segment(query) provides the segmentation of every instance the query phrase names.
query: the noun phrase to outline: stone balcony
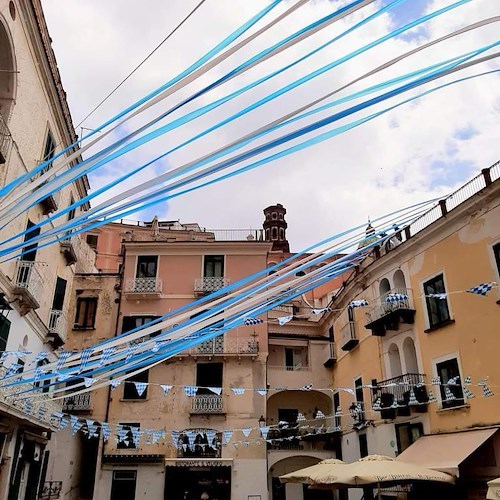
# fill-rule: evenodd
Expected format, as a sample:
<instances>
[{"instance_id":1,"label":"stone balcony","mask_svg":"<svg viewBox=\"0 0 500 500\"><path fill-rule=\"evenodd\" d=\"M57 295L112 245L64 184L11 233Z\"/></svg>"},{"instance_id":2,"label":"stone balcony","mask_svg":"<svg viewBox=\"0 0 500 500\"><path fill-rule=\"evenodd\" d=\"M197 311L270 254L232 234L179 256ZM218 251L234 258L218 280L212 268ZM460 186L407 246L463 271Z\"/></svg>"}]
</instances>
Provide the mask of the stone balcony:
<instances>
[{"instance_id":1,"label":"stone balcony","mask_svg":"<svg viewBox=\"0 0 500 500\"><path fill-rule=\"evenodd\" d=\"M159 278L130 278L126 280L124 292L125 298L130 299L155 299L160 298L162 291L162 280Z\"/></svg>"},{"instance_id":2,"label":"stone balcony","mask_svg":"<svg viewBox=\"0 0 500 500\"><path fill-rule=\"evenodd\" d=\"M49 315L48 327L49 333L49 338L52 343L57 347L62 346L66 342L67 332L67 324L66 317L63 311L51 309Z\"/></svg>"},{"instance_id":3,"label":"stone balcony","mask_svg":"<svg viewBox=\"0 0 500 500\"><path fill-rule=\"evenodd\" d=\"M356 329L356 325L354 321L349 321L340 331L340 348L344 351L349 351L358 345L359 341Z\"/></svg>"}]
</instances>

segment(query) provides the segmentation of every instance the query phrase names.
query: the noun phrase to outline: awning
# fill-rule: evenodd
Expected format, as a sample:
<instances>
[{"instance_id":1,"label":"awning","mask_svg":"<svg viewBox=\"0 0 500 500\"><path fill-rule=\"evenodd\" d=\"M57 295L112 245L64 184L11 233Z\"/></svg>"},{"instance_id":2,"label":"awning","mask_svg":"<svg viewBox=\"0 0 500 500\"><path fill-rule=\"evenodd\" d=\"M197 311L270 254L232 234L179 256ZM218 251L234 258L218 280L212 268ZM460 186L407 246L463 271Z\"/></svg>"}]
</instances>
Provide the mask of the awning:
<instances>
[{"instance_id":1,"label":"awning","mask_svg":"<svg viewBox=\"0 0 500 500\"><path fill-rule=\"evenodd\" d=\"M459 477L459 465L469 456L485 442L497 432L497 428L491 429L484 429L436 435L422 436L414 443L397 457L398 460L423 466L439 471L449 473Z\"/></svg>"}]
</instances>

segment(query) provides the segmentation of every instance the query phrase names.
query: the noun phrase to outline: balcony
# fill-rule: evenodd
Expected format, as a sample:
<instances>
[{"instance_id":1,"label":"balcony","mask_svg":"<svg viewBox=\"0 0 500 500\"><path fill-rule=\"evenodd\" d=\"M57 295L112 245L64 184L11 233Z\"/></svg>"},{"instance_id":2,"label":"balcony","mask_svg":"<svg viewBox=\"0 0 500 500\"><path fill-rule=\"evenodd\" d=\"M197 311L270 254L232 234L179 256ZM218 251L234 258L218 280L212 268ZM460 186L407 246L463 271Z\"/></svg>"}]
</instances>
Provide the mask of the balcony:
<instances>
[{"instance_id":1,"label":"balcony","mask_svg":"<svg viewBox=\"0 0 500 500\"><path fill-rule=\"evenodd\" d=\"M41 297L42 287L42 278L37 268L37 263L32 261L18 260L16 267L14 285L14 294L20 297L21 301L22 315L26 314L31 309L36 309L40 307L39 301Z\"/></svg>"},{"instance_id":2,"label":"balcony","mask_svg":"<svg viewBox=\"0 0 500 500\"><path fill-rule=\"evenodd\" d=\"M328 349L327 357L324 363L324 367L328 368L332 367L336 362L337 361L336 346L334 342L330 342L327 349Z\"/></svg>"},{"instance_id":3,"label":"balcony","mask_svg":"<svg viewBox=\"0 0 500 500\"><path fill-rule=\"evenodd\" d=\"M124 292L126 299L136 299L147 298L149 299L160 298L162 291L162 280L159 278L141 278L136 278L127 279Z\"/></svg>"},{"instance_id":4,"label":"balcony","mask_svg":"<svg viewBox=\"0 0 500 500\"><path fill-rule=\"evenodd\" d=\"M4 120L2 115L0 113L0 164L6 163L9 149L12 139L10 132Z\"/></svg>"},{"instance_id":5,"label":"balcony","mask_svg":"<svg viewBox=\"0 0 500 500\"><path fill-rule=\"evenodd\" d=\"M387 330L398 330L400 323L410 324L414 323L415 310L413 304L411 290L406 288L395 288L384 294L377 300L378 304L367 311L367 321L365 328L372 330L372 335L379 336L384 336Z\"/></svg>"},{"instance_id":6,"label":"balcony","mask_svg":"<svg viewBox=\"0 0 500 500\"><path fill-rule=\"evenodd\" d=\"M42 487L39 493L38 500L52 500L59 499L61 495L62 491L62 481L50 481L48 482L44 482Z\"/></svg>"},{"instance_id":7,"label":"balcony","mask_svg":"<svg viewBox=\"0 0 500 500\"><path fill-rule=\"evenodd\" d=\"M349 351L358 345L359 341L357 337L356 330L356 325L354 321L349 321L340 331L340 346L343 351Z\"/></svg>"},{"instance_id":8,"label":"balcony","mask_svg":"<svg viewBox=\"0 0 500 500\"><path fill-rule=\"evenodd\" d=\"M47 215L58 210L58 203L59 193L55 193L57 194L52 194L39 201L44 215ZM30 179L34 181L39 178L46 173L52 168L52 164L50 164L45 167L39 172ZM35 189L39 189L43 186L46 185L48 181L45 181Z\"/></svg>"},{"instance_id":9,"label":"balcony","mask_svg":"<svg viewBox=\"0 0 500 500\"><path fill-rule=\"evenodd\" d=\"M194 283L194 292L199 295L209 294L213 292L217 291L226 286L229 285L230 279L223 277L201 277L203 278L196 279Z\"/></svg>"},{"instance_id":10,"label":"balcony","mask_svg":"<svg viewBox=\"0 0 500 500\"><path fill-rule=\"evenodd\" d=\"M91 395L88 393L65 397L63 401L63 410L70 412L88 412L92 411L91 402Z\"/></svg>"},{"instance_id":11,"label":"balcony","mask_svg":"<svg viewBox=\"0 0 500 500\"><path fill-rule=\"evenodd\" d=\"M79 235L73 235L69 234L68 237L60 241L60 251L64 256L68 265L75 264L78 260L77 252Z\"/></svg>"},{"instance_id":12,"label":"balcony","mask_svg":"<svg viewBox=\"0 0 500 500\"><path fill-rule=\"evenodd\" d=\"M377 383L376 387L372 389L373 395L372 410L381 412L381 418L386 419L393 419L397 416L410 416L412 408L419 412L423 412L427 411L427 404L429 400L425 383L425 375L416 373L408 373L400 376L385 380ZM412 390L415 397L413 399Z\"/></svg>"},{"instance_id":13,"label":"balcony","mask_svg":"<svg viewBox=\"0 0 500 500\"><path fill-rule=\"evenodd\" d=\"M64 344L66 340L67 330L67 324L65 315L63 311L57 310L52 309L50 312L48 325L49 335L51 342L57 347L58 347Z\"/></svg>"},{"instance_id":14,"label":"balcony","mask_svg":"<svg viewBox=\"0 0 500 500\"><path fill-rule=\"evenodd\" d=\"M222 395L197 395L192 397L192 405L190 413L193 414L224 414L223 399Z\"/></svg>"},{"instance_id":15,"label":"balcony","mask_svg":"<svg viewBox=\"0 0 500 500\"><path fill-rule=\"evenodd\" d=\"M240 356L244 355L255 356L259 354L259 343L256 336L243 336L231 334L224 336L219 336L207 341L203 342L197 346L189 349L188 354L195 357L202 356L207 356L211 357L215 355L233 355Z\"/></svg>"}]
</instances>

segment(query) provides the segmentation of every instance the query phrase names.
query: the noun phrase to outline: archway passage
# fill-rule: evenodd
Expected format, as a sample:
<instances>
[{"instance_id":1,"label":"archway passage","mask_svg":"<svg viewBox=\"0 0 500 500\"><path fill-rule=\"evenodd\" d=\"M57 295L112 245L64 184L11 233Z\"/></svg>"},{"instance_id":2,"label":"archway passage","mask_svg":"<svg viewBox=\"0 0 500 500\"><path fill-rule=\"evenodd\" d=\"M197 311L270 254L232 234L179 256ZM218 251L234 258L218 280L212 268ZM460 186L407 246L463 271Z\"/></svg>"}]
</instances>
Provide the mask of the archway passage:
<instances>
[{"instance_id":1,"label":"archway passage","mask_svg":"<svg viewBox=\"0 0 500 500\"><path fill-rule=\"evenodd\" d=\"M7 122L14 100L15 86L15 73L14 54L10 36L6 27L0 19L0 114L4 121Z\"/></svg>"}]
</instances>

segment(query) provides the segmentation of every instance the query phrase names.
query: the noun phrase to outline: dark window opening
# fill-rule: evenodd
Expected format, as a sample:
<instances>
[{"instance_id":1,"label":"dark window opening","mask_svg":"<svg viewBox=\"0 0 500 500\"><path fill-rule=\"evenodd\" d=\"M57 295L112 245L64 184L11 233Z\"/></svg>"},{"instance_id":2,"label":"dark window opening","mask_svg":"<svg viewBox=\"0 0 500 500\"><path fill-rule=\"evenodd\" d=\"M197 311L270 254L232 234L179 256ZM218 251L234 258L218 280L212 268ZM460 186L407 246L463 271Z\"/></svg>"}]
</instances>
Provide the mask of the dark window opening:
<instances>
[{"instance_id":1,"label":"dark window opening","mask_svg":"<svg viewBox=\"0 0 500 500\"><path fill-rule=\"evenodd\" d=\"M364 399L362 378L360 377L355 380L355 389L356 403L360 405L357 415L357 422L364 422L365 418L364 409Z\"/></svg>"},{"instance_id":2,"label":"dark window opening","mask_svg":"<svg viewBox=\"0 0 500 500\"><path fill-rule=\"evenodd\" d=\"M329 335L329 338L331 342L333 342L335 341L334 334L334 328L333 326L334 325L330 326L328 331Z\"/></svg>"},{"instance_id":3,"label":"dark window opening","mask_svg":"<svg viewBox=\"0 0 500 500\"><path fill-rule=\"evenodd\" d=\"M437 374L441 381L440 390L443 408L450 408L464 405L465 401L461 383L460 373L457 359L455 358L436 364ZM451 380L449 379L453 379L453 383L449 385L445 385Z\"/></svg>"},{"instance_id":4,"label":"dark window opening","mask_svg":"<svg viewBox=\"0 0 500 500\"><path fill-rule=\"evenodd\" d=\"M280 236L280 240L284 240L285 238L285 232L283 228L280 228L279 231Z\"/></svg>"},{"instance_id":5,"label":"dark window opening","mask_svg":"<svg viewBox=\"0 0 500 500\"><path fill-rule=\"evenodd\" d=\"M279 422L285 422L289 424L294 425L297 423L298 413L298 409L285 409L279 408L278 411L278 418Z\"/></svg>"},{"instance_id":6,"label":"dark window opening","mask_svg":"<svg viewBox=\"0 0 500 500\"><path fill-rule=\"evenodd\" d=\"M65 294L66 290L67 281L61 278L57 277L53 300L52 309L54 310L61 311L63 310Z\"/></svg>"},{"instance_id":7,"label":"dark window opening","mask_svg":"<svg viewBox=\"0 0 500 500\"><path fill-rule=\"evenodd\" d=\"M368 450L367 435L365 434L360 434L358 435L359 441L359 445L360 457L362 458L368 456Z\"/></svg>"},{"instance_id":8,"label":"dark window opening","mask_svg":"<svg viewBox=\"0 0 500 500\"><path fill-rule=\"evenodd\" d=\"M273 220L277 220L277 213L275 212L272 213L272 218Z\"/></svg>"},{"instance_id":9,"label":"dark window opening","mask_svg":"<svg viewBox=\"0 0 500 500\"><path fill-rule=\"evenodd\" d=\"M196 377L197 395L214 395L214 393L206 388L211 387L219 388L223 386L223 363L196 363Z\"/></svg>"},{"instance_id":10,"label":"dark window opening","mask_svg":"<svg viewBox=\"0 0 500 500\"><path fill-rule=\"evenodd\" d=\"M272 235L271 239L273 240L277 240L278 238L278 229L275 227L273 227L272 230Z\"/></svg>"},{"instance_id":11,"label":"dark window opening","mask_svg":"<svg viewBox=\"0 0 500 500\"><path fill-rule=\"evenodd\" d=\"M148 325L151 322L158 318L156 316L124 316L122 324L122 334L133 330L139 327ZM152 338L160 334L162 330L158 330L146 337L148 338Z\"/></svg>"},{"instance_id":12,"label":"dark window opening","mask_svg":"<svg viewBox=\"0 0 500 500\"><path fill-rule=\"evenodd\" d=\"M86 237L86 241L89 246L94 249L97 249L98 237L99 236L95 235L88 234Z\"/></svg>"},{"instance_id":13,"label":"dark window opening","mask_svg":"<svg viewBox=\"0 0 500 500\"><path fill-rule=\"evenodd\" d=\"M493 248L494 256L498 274L500 277L500 243L498 243L493 246Z\"/></svg>"},{"instance_id":14,"label":"dark window opening","mask_svg":"<svg viewBox=\"0 0 500 500\"><path fill-rule=\"evenodd\" d=\"M38 388L42 386L42 392L45 393L49 392L51 380L49 379L45 379L42 381L38 381L34 383L34 386ZM37 367L42 367L45 365L49 364L49 360L45 359L44 359L37 362Z\"/></svg>"},{"instance_id":15,"label":"dark window opening","mask_svg":"<svg viewBox=\"0 0 500 500\"><path fill-rule=\"evenodd\" d=\"M70 221L74 219L76 214L76 208L71 208L71 210L69 210L67 220ZM70 197L70 202L69 206L73 206L75 202L73 196ZM69 232L71 232L70 230Z\"/></svg>"},{"instance_id":16,"label":"dark window opening","mask_svg":"<svg viewBox=\"0 0 500 500\"><path fill-rule=\"evenodd\" d=\"M74 329L92 329L95 327L95 323L97 308L97 297L79 297L77 300L77 308Z\"/></svg>"},{"instance_id":17,"label":"dark window opening","mask_svg":"<svg viewBox=\"0 0 500 500\"><path fill-rule=\"evenodd\" d=\"M336 413L340 406L340 393L336 392L338 393L335 393L333 398L334 404L334 413ZM341 417L339 416L335 416L334 420L335 424L335 427L341 427Z\"/></svg>"},{"instance_id":18,"label":"dark window opening","mask_svg":"<svg viewBox=\"0 0 500 500\"><path fill-rule=\"evenodd\" d=\"M56 144L51 132L49 131L46 139L43 156L43 162L51 159L55 156ZM44 167L40 173L40 175L45 173L52 168L53 165L51 161Z\"/></svg>"},{"instance_id":19,"label":"dark window opening","mask_svg":"<svg viewBox=\"0 0 500 500\"><path fill-rule=\"evenodd\" d=\"M125 400L143 400L147 399L148 387L146 386L145 390L140 395L134 382L148 383L149 377L149 370L145 370L145 371L127 378L124 383L123 398Z\"/></svg>"},{"instance_id":20,"label":"dark window opening","mask_svg":"<svg viewBox=\"0 0 500 500\"><path fill-rule=\"evenodd\" d=\"M205 255L204 258L204 277L224 277L224 256L220 255Z\"/></svg>"},{"instance_id":21,"label":"dark window opening","mask_svg":"<svg viewBox=\"0 0 500 500\"><path fill-rule=\"evenodd\" d=\"M21 260L34 262L36 258L36 255L38 243L34 243L23 248L23 255L21 256ZM40 228L32 229L34 230L29 231L35 224L28 219L26 230L30 232L25 233L24 242L27 243L32 239L36 238L40 233Z\"/></svg>"},{"instance_id":22,"label":"dark window opening","mask_svg":"<svg viewBox=\"0 0 500 500\"><path fill-rule=\"evenodd\" d=\"M131 429L140 429L140 423L120 423L123 429L127 431L125 435L122 440L118 441L117 446L118 449L133 449L137 448L138 444L134 440L134 434Z\"/></svg>"},{"instance_id":23,"label":"dark window opening","mask_svg":"<svg viewBox=\"0 0 500 500\"><path fill-rule=\"evenodd\" d=\"M398 454L402 453L406 449L414 443L417 439L423 435L423 426L421 423L413 424L407 423L402 424L396 424L395 427L397 440L398 450Z\"/></svg>"},{"instance_id":24,"label":"dark window opening","mask_svg":"<svg viewBox=\"0 0 500 500\"><path fill-rule=\"evenodd\" d=\"M441 274L424 283L424 293L426 297L426 302L430 328L436 328L442 325L447 324L450 320L447 298L441 298L430 296L436 294L445 294L446 292L443 275Z\"/></svg>"},{"instance_id":25,"label":"dark window opening","mask_svg":"<svg viewBox=\"0 0 500 500\"><path fill-rule=\"evenodd\" d=\"M7 349L7 345L9 334L11 322L2 314L0 312L0 352L6 351Z\"/></svg>"},{"instance_id":26,"label":"dark window opening","mask_svg":"<svg viewBox=\"0 0 500 500\"><path fill-rule=\"evenodd\" d=\"M136 278L156 278L157 274L158 256L138 256Z\"/></svg>"}]
</instances>

